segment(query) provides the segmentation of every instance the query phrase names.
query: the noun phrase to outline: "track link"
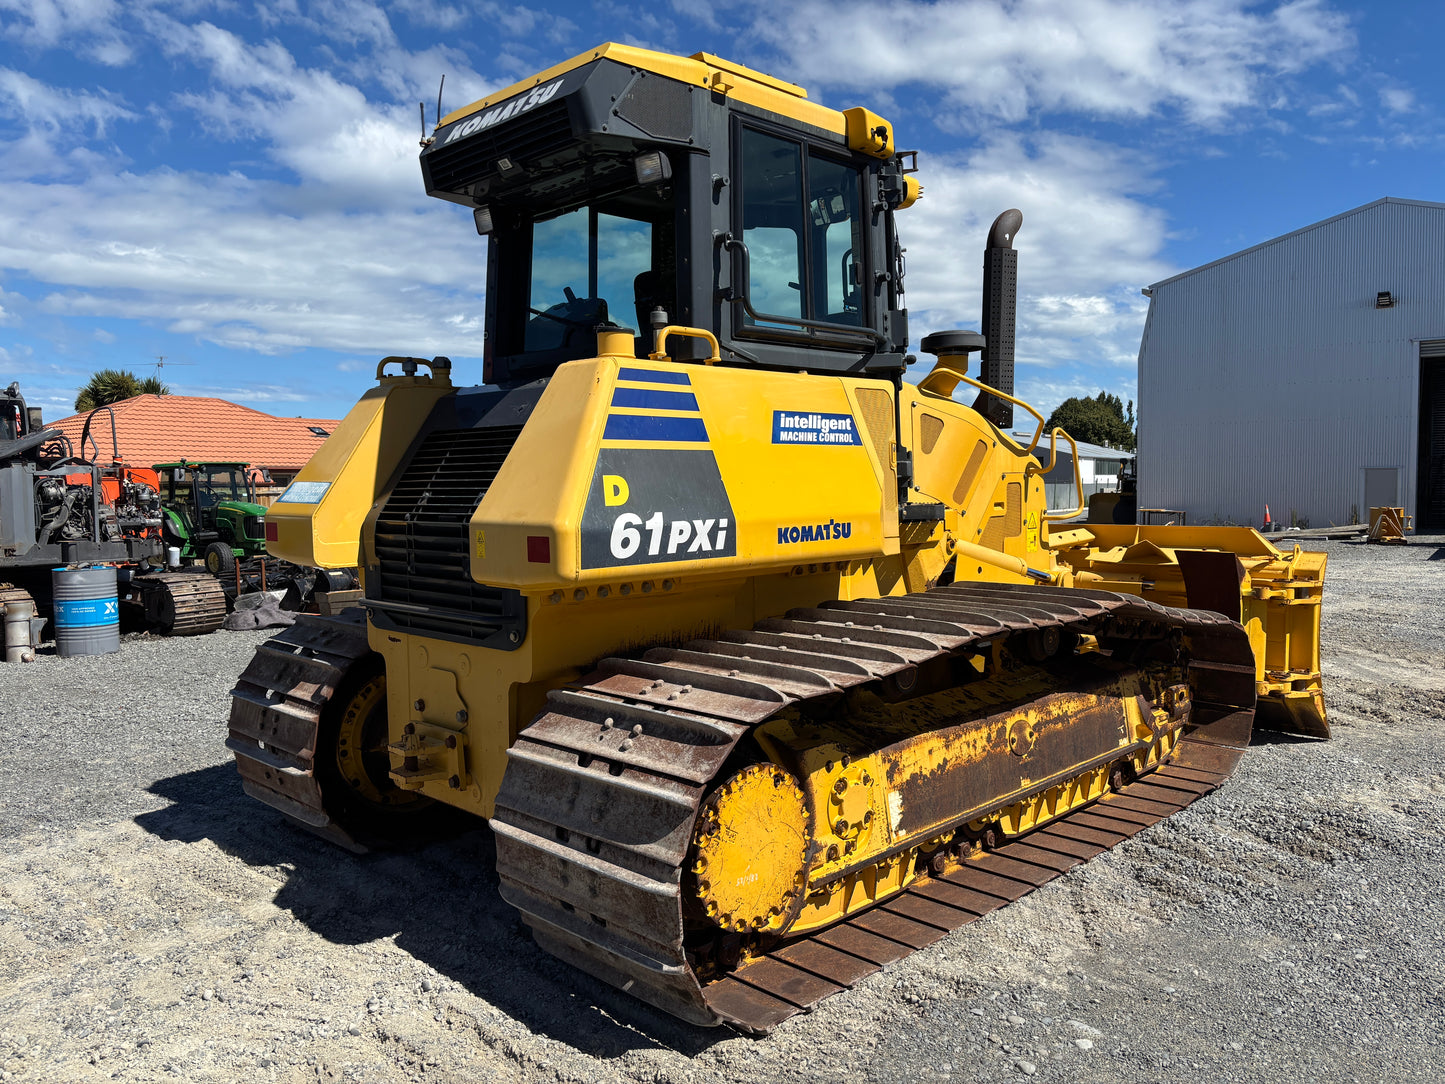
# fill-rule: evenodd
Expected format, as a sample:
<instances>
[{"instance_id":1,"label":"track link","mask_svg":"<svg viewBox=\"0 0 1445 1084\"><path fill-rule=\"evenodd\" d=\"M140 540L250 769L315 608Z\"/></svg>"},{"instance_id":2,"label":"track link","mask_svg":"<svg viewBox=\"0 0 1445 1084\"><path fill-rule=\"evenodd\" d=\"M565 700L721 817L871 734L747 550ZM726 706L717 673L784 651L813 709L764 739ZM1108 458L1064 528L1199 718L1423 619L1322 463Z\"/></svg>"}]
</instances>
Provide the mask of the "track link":
<instances>
[{"instance_id":1,"label":"track link","mask_svg":"<svg viewBox=\"0 0 1445 1084\"><path fill-rule=\"evenodd\" d=\"M364 611L351 607L337 615L299 615L295 623L261 645L231 691L232 704L226 745L234 754L246 793L278 810L315 833L359 854L368 848L342 827L325 807L321 785L316 773L316 759L322 710L349 669L370 652Z\"/></svg>"},{"instance_id":2,"label":"track link","mask_svg":"<svg viewBox=\"0 0 1445 1084\"><path fill-rule=\"evenodd\" d=\"M132 589L140 591L143 596L142 603L148 618L154 620L162 634L172 636L185 636L206 634L219 629L224 622L227 610L225 594L218 580L211 576L194 573L158 572L135 577L131 581Z\"/></svg>"},{"instance_id":3,"label":"track link","mask_svg":"<svg viewBox=\"0 0 1445 1084\"><path fill-rule=\"evenodd\" d=\"M553 692L544 712L513 745L493 820L501 890L547 951L685 1020L761 1034L887 964L1022 895L1210 792L1229 774L1250 739L1256 692L1253 654L1243 628L1217 613L1163 607L1135 597L1100 591L991 584L959 584L904 598L830 603L677 649L654 649L639 660L608 659L573 688ZM969 653L1001 636L1038 630L1088 633L1107 640L1184 634L1193 704L1192 724L1168 763L1139 781L936 878L920 878L901 894L835 926L782 943L714 982L699 982L684 942L682 871L699 805L746 731L789 705L879 680L952 653Z\"/></svg>"},{"instance_id":4,"label":"track link","mask_svg":"<svg viewBox=\"0 0 1445 1084\"><path fill-rule=\"evenodd\" d=\"M35 600L31 594L23 588L7 583L0 583L0 617L4 614L7 604L12 601L19 602L23 601L30 602L33 608L35 604ZM36 614L40 613L36 608Z\"/></svg>"}]
</instances>

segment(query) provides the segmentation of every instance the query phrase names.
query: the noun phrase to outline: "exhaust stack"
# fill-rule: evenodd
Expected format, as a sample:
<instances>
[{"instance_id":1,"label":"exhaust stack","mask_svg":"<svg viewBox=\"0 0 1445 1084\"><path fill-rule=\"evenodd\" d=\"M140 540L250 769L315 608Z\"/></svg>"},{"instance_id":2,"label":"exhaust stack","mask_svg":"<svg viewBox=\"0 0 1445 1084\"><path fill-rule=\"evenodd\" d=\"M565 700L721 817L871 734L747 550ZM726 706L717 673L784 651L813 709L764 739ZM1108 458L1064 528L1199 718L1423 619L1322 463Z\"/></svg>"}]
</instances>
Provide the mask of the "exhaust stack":
<instances>
[{"instance_id":1,"label":"exhaust stack","mask_svg":"<svg viewBox=\"0 0 1445 1084\"><path fill-rule=\"evenodd\" d=\"M1008 395L1014 395L1014 369L1017 280L1017 254L1012 245L1023 218L1020 209L1008 209L997 217L990 231L985 251L982 293L982 322L986 345L982 351L980 381ZM1000 428L1009 430L1013 423L1013 404L981 392L973 407Z\"/></svg>"}]
</instances>

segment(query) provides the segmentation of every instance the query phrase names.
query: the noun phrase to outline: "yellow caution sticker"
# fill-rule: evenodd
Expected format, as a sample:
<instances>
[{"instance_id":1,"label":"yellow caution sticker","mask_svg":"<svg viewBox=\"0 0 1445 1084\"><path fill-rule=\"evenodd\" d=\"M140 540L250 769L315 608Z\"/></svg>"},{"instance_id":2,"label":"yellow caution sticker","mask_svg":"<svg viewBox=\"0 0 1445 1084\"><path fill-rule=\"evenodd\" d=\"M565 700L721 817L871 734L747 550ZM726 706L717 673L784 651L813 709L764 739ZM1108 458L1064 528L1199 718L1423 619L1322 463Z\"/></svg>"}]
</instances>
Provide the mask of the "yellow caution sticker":
<instances>
[{"instance_id":1,"label":"yellow caution sticker","mask_svg":"<svg viewBox=\"0 0 1445 1084\"><path fill-rule=\"evenodd\" d=\"M475 531L474 540L474 557L478 559L485 559L486 555L486 544L485 531L480 529Z\"/></svg>"},{"instance_id":2,"label":"yellow caution sticker","mask_svg":"<svg viewBox=\"0 0 1445 1084\"><path fill-rule=\"evenodd\" d=\"M1039 550L1039 533L1040 519L1038 510L1029 511L1026 520L1026 552L1033 552Z\"/></svg>"}]
</instances>

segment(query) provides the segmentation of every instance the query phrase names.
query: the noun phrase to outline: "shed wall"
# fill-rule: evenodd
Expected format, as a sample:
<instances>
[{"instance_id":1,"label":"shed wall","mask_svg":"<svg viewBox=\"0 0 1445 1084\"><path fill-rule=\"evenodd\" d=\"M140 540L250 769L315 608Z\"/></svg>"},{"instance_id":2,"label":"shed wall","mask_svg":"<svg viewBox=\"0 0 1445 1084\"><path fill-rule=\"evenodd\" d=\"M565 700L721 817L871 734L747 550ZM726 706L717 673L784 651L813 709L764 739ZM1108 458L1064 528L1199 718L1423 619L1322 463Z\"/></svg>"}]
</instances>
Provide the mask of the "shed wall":
<instances>
[{"instance_id":1,"label":"shed wall","mask_svg":"<svg viewBox=\"0 0 1445 1084\"><path fill-rule=\"evenodd\" d=\"M1363 468L1399 467L1399 501L1413 513L1416 477L1420 339L1445 338L1445 207L1387 199L1155 285L1139 355L1139 506L1185 509L1191 523L1226 521L1258 525L1268 504L1276 521L1307 520L1313 526L1349 522L1353 512L1363 517ZM1395 296L1394 308L1376 309L1376 293L1387 289Z\"/></svg>"}]
</instances>

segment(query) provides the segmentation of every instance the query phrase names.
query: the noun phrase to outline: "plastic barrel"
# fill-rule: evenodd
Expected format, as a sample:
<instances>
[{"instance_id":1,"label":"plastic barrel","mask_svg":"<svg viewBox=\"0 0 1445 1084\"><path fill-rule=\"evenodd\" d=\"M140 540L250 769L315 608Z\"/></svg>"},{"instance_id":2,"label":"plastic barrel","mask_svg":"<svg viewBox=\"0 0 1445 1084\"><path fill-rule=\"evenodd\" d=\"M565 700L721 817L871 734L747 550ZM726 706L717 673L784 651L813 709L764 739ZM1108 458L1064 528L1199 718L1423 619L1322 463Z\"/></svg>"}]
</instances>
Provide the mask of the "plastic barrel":
<instances>
[{"instance_id":1,"label":"plastic barrel","mask_svg":"<svg viewBox=\"0 0 1445 1084\"><path fill-rule=\"evenodd\" d=\"M116 568L108 566L82 566L70 568L56 568L52 570L53 608L57 654L62 657L114 653L120 650Z\"/></svg>"}]
</instances>

